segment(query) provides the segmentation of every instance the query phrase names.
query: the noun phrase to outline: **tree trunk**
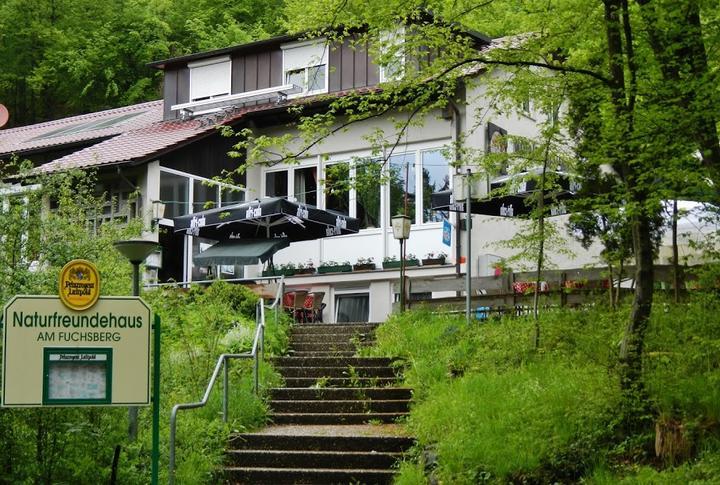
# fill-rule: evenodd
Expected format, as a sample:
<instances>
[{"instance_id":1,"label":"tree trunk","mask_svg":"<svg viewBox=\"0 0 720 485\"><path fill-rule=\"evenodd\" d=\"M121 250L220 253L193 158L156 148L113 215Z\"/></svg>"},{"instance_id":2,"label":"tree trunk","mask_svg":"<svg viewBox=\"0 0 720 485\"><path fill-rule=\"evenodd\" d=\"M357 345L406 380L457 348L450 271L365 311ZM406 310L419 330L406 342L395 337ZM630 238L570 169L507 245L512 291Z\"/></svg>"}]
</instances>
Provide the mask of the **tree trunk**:
<instances>
[{"instance_id":1,"label":"tree trunk","mask_svg":"<svg viewBox=\"0 0 720 485\"><path fill-rule=\"evenodd\" d=\"M672 225L672 249L673 279L674 300L675 304L679 302L679 285L680 281L679 268L678 239L677 241L678 234L677 230L678 216L678 202L676 198L673 202Z\"/></svg>"},{"instance_id":2,"label":"tree trunk","mask_svg":"<svg viewBox=\"0 0 720 485\"><path fill-rule=\"evenodd\" d=\"M545 212L544 201L546 190L545 186L546 182L546 174L549 155L549 141L545 150L540 185L540 191L538 205L538 235L539 241L537 263L534 293L533 306L534 325L535 329L534 338L534 348L538 350L540 342L539 305L539 297L541 278L541 274L544 263L545 222Z\"/></svg>"},{"instance_id":3,"label":"tree trunk","mask_svg":"<svg viewBox=\"0 0 720 485\"><path fill-rule=\"evenodd\" d=\"M699 3L695 0L674 4L670 2L670 8L649 0L637 0L646 28L651 47L665 80L670 82L678 90L669 99L683 109L691 121L684 131L698 143L700 154L713 179L717 182L720 169L720 138L717 128L718 119L717 108L710 104L714 98L711 92L703 92L703 87L715 90L715 85L708 81L710 74L707 53L704 42ZM701 110L691 108L698 105L706 106Z\"/></svg>"},{"instance_id":4,"label":"tree trunk","mask_svg":"<svg viewBox=\"0 0 720 485\"><path fill-rule=\"evenodd\" d=\"M612 310L615 310L614 295L614 275L612 263L609 259L608 264L609 282L608 286L609 300L610 305Z\"/></svg>"},{"instance_id":5,"label":"tree trunk","mask_svg":"<svg viewBox=\"0 0 720 485\"><path fill-rule=\"evenodd\" d=\"M653 264L653 254L650 218L642 212L634 217L632 234L635 251L635 259L636 263L634 299L630 319L625 330L620 352L621 387L627 397L636 397L642 393L642 356L644 345L644 339L650 316L653 300L654 279Z\"/></svg>"},{"instance_id":6,"label":"tree trunk","mask_svg":"<svg viewBox=\"0 0 720 485\"><path fill-rule=\"evenodd\" d=\"M624 263L622 256L619 262L618 277L618 282L615 293L615 299L613 307L616 308L620 301L621 291L622 277L623 279Z\"/></svg>"}]
</instances>

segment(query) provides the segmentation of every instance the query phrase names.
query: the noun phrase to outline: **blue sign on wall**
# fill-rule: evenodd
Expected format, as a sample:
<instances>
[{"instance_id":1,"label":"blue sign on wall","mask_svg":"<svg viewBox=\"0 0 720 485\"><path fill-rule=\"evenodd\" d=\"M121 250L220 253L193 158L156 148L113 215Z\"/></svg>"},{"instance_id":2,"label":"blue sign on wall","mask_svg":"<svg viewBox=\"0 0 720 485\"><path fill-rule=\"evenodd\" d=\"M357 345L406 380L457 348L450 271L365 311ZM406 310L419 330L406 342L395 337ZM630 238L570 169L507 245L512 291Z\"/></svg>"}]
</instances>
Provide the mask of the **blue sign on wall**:
<instances>
[{"instance_id":1,"label":"blue sign on wall","mask_svg":"<svg viewBox=\"0 0 720 485\"><path fill-rule=\"evenodd\" d=\"M443 222L443 226L442 241L445 245L450 246L451 246L451 242L452 226L448 220L444 220Z\"/></svg>"}]
</instances>

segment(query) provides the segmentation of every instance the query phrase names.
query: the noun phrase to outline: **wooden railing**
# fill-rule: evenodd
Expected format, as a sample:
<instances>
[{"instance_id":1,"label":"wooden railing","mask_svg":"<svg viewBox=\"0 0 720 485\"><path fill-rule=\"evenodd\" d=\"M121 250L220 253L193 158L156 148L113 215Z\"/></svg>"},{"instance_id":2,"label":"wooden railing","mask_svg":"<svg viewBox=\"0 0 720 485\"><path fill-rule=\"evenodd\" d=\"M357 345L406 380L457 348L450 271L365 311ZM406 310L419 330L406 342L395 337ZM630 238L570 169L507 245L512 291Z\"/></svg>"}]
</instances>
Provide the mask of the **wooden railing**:
<instances>
[{"instance_id":1,"label":"wooden railing","mask_svg":"<svg viewBox=\"0 0 720 485\"><path fill-rule=\"evenodd\" d=\"M634 266L624 267L621 275L613 274L612 282L607 268L589 268L554 270L542 271L541 276L540 306L575 306L583 304L590 300L597 301L604 291L610 303L611 286L616 292L619 283L621 294L631 292L633 288ZM484 311L488 313L524 313L527 307L532 306L536 272L506 272L498 276L475 277L471 281L471 302L473 311ZM423 305L431 307L442 307L450 311L458 311L465 308L465 277L449 276L451 277L422 277L408 278L408 307ZM655 265L655 282L658 289L673 289L674 271L672 265ZM694 279L693 275L680 271L680 288L685 289L685 282ZM439 292L455 292L457 296L429 298L425 296ZM399 292L399 281L394 284L395 293Z\"/></svg>"}]
</instances>

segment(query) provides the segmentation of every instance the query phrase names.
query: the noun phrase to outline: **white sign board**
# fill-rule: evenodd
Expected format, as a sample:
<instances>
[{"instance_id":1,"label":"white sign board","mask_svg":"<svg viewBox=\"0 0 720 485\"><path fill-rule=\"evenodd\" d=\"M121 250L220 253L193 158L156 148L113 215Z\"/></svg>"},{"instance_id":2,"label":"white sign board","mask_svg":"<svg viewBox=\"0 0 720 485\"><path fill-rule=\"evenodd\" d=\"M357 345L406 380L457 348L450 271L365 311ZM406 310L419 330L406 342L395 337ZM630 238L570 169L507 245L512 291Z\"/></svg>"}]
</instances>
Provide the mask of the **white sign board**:
<instances>
[{"instance_id":1,"label":"white sign board","mask_svg":"<svg viewBox=\"0 0 720 485\"><path fill-rule=\"evenodd\" d=\"M4 308L2 406L23 407L54 405L148 405L150 401L150 374L151 310L139 297L100 297L96 304L87 310L77 311L68 308L56 296L15 296Z\"/></svg>"}]
</instances>

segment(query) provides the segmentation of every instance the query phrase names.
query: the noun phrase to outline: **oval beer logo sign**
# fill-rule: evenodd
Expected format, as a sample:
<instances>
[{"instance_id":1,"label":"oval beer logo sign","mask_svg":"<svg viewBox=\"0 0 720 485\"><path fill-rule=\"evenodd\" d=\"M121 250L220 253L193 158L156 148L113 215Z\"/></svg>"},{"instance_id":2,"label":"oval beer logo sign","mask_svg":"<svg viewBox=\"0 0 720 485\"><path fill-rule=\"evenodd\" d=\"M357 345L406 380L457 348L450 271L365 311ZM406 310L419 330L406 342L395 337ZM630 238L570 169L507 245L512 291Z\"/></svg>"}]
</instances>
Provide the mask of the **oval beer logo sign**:
<instances>
[{"instance_id":1,"label":"oval beer logo sign","mask_svg":"<svg viewBox=\"0 0 720 485\"><path fill-rule=\"evenodd\" d=\"M62 302L70 309L79 311L88 309L94 305L98 299L100 291L100 279L98 270L94 264L85 260L77 259L69 262L62 268L59 280L59 295Z\"/></svg>"}]
</instances>

